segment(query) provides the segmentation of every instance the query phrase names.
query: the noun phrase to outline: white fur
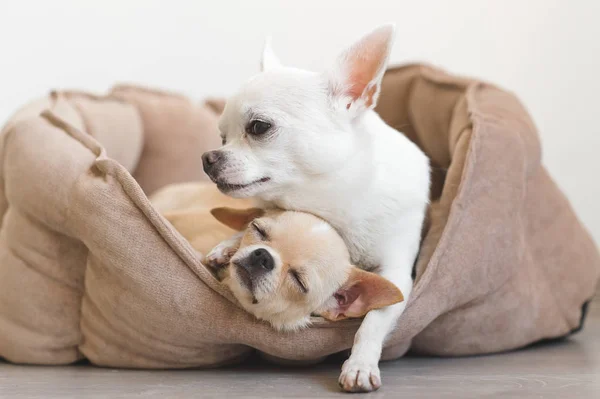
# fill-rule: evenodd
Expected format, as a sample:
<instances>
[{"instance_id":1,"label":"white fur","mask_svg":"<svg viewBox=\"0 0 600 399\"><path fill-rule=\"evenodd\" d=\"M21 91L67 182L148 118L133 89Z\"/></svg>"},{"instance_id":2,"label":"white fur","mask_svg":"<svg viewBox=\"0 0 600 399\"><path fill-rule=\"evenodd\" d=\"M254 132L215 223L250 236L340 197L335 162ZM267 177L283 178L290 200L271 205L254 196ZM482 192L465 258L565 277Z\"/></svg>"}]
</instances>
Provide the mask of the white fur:
<instances>
[{"instance_id":1,"label":"white fur","mask_svg":"<svg viewBox=\"0 0 600 399\"><path fill-rule=\"evenodd\" d=\"M311 232L315 234L320 234L328 232L331 230L331 226L328 224L324 222L322 222L316 225L311 228Z\"/></svg>"},{"instance_id":2,"label":"white fur","mask_svg":"<svg viewBox=\"0 0 600 399\"><path fill-rule=\"evenodd\" d=\"M263 52L261 63L261 69L263 70L276 68L282 66L278 58L274 53L271 46L271 38L272 37L268 36L265 41Z\"/></svg>"},{"instance_id":3,"label":"white fur","mask_svg":"<svg viewBox=\"0 0 600 399\"><path fill-rule=\"evenodd\" d=\"M263 64L264 72L254 77L227 104L219 127L226 140L227 166L220 177L232 184L244 184L266 177L271 180L227 194L238 197L256 197L267 205L312 213L329 222L344 238L354 263L365 268L379 267L380 273L398 286L404 294L405 302L368 313L356 335L351 357L344 364L339 384L347 391L371 391L380 386L378 363L385 338L394 327L404 308L412 287L411 271L418 249L429 193L429 161L421 150L404 136L389 126L372 110L378 95L380 82L391 46L393 27L387 26L378 29L357 43L341 56L331 69L324 73L314 73L280 66L269 47ZM363 97L351 98L343 94L350 63L376 47L385 51L380 67L367 88L375 89L372 104ZM268 137L256 139L244 134L244 127L251 118L265 119L274 125Z\"/></svg>"}]
</instances>

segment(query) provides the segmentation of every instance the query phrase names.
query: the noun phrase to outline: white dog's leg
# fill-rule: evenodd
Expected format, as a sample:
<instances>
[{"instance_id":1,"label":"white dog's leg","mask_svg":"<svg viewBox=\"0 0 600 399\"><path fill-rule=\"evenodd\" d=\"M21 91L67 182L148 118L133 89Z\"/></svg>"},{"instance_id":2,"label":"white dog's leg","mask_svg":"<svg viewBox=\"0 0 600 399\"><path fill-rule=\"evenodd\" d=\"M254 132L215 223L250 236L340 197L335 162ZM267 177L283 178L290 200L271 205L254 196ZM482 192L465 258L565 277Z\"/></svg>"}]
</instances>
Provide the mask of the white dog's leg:
<instances>
[{"instance_id":1,"label":"white dog's leg","mask_svg":"<svg viewBox=\"0 0 600 399\"><path fill-rule=\"evenodd\" d=\"M368 392L378 389L381 385L381 379L378 365L385 339L395 326L398 319L404 310L406 301L412 288L412 280L409 275L404 284L396 283L403 293L405 300L401 303L390 306L386 308L372 311L366 315L355 337L351 355L342 367L339 383L344 390L350 392Z\"/></svg>"},{"instance_id":2,"label":"white dog's leg","mask_svg":"<svg viewBox=\"0 0 600 399\"><path fill-rule=\"evenodd\" d=\"M413 283L411 276L413 261L415 254L414 249L404 251L395 251L395 256L390 254L384 262L381 275L394 283L402 291L404 298L403 302L384 308L369 312L365 317L355 336L351 354L349 358L342 367L339 383L343 390L350 392L368 392L378 389L381 385L381 379L378 365L385 340L388 335L394 328L400 316L404 310L412 289Z\"/></svg>"}]
</instances>

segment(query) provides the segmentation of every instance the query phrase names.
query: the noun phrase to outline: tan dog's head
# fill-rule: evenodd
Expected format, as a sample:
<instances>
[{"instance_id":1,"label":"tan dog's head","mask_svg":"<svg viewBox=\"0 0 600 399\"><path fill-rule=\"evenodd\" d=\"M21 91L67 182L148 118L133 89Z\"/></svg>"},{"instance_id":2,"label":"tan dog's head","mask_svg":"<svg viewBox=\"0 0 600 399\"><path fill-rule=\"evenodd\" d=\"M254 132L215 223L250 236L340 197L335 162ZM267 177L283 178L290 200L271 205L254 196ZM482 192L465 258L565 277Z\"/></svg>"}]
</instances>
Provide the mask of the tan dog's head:
<instances>
[{"instance_id":1,"label":"tan dog's head","mask_svg":"<svg viewBox=\"0 0 600 399\"><path fill-rule=\"evenodd\" d=\"M234 229L245 232L240 248L231 259L228 276L224 280L243 307L258 318L270 322L276 329L287 330L298 329L308 324L312 313L331 320L339 320L351 317L361 317L371 310L403 301L403 295L396 286L379 275L361 270L350 263L350 257L344 241L330 225L313 215L294 211L264 211L259 209L235 210L228 208L216 208L210 212L221 222Z\"/></svg>"}]
</instances>

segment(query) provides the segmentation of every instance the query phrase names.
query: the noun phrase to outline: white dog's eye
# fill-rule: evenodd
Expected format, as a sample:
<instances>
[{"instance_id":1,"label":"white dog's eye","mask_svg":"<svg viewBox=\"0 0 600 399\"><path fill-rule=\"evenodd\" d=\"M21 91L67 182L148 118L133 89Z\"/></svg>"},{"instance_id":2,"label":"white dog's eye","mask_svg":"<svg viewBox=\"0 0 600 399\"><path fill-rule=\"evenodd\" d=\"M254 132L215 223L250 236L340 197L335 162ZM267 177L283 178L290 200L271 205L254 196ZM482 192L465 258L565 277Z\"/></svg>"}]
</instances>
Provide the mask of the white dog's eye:
<instances>
[{"instance_id":1,"label":"white dog's eye","mask_svg":"<svg viewBox=\"0 0 600 399\"><path fill-rule=\"evenodd\" d=\"M226 137L224 136L221 137L222 141L222 146L223 146L225 145L227 141L226 142Z\"/></svg>"},{"instance_id":2,"label":"white dog's eye","mask_svg":"<svg viewBox=\"0 0 600 399\"><path fill-rule=\"evenodd\" d=\"M258 136L262 135L268 131L271 127L272 125L269 123L264 121L258 120L253 120L249 122L249 123L246 127L246 133L247 133L251 135Z\"/></svg>"}]
</instances>

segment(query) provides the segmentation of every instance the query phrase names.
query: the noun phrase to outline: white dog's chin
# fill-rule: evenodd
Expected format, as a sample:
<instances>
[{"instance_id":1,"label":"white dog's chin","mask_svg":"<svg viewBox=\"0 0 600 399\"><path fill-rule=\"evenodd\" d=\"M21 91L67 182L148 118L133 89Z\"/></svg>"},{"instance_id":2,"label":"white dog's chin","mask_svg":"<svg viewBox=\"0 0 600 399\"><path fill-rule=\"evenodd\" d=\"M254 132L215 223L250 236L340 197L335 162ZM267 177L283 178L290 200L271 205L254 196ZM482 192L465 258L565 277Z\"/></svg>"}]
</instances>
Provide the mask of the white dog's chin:
<instances>
[{"instance_id":1,"label":"white dog's chin","mask_svg":"<svg viewBox=\"0 0 600 399\"><path fill-rule=\"evenodd\" d=\"M225 182L216 182L218 189L223 193L229 196L237 198L243 198L253 196L257 194L264 186L267 183L271 180L269 177L265 177L252 181L248 183L240 184L232 184Z\"/></svg>"}]
</instances>

